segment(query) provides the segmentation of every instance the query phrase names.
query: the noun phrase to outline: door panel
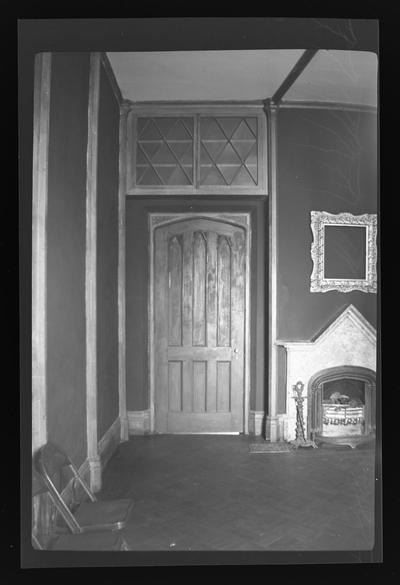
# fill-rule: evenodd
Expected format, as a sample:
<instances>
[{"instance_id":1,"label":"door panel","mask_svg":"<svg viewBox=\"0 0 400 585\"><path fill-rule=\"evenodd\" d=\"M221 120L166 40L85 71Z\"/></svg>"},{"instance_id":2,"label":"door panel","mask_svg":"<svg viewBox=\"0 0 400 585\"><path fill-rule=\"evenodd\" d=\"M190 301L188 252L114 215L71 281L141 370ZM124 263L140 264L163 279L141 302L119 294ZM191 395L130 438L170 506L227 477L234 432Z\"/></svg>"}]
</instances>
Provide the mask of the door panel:
<instances>
[{"instance_id":1,"label":"door panel","mask_svg":"<svg viewBox=\"0 0 400 585\"><path fill-rule=\"evenodd\" d=\"M206 287L206 244L205 235L201 232L195 232L193 246L193 346L205 346L206 342L206 323L205 319L206 311L206 299L205 295Z\"/></svg>"},{"instance_id":2,"label":"door panel","mask_svg":"<svg viewBox=\"0 0 400 585\"><path fill-rule=\"evenodd\" d=\"M182 409L182 361L174 361L170 360L168 363L168 410L171 411L180 412Z\"/></svg>"},{"instance_id":3,"label":"door panel","mask_svg":"<svg viewBox=\"0 0 400 585\"><path fill-rule=\"evenodd\" d=\"M170 239L169 248L169 264L171 267L169 303L169 345L174 346L180 346L182 343L182 297L181 293L182 283L182 242L176 235Z\"/></svg>"},{"instance_id":4,"label":"door panel","mask_svg":"<svg viewBox=\"0 0 400 585\"><path fill-rule=\"evenodd\" d=\"M155 233L154 313L155 355L155 428L157 432L230 432L243 431L244 384L245 274L245 229L219 221L204 219L191 219L156 228Z\"/></svg>"},{"instance_id":5,"label":"door panel","mask_svg":"<svg viewBox=\"0 0 400 585\"><path fill-rule=\"evenodd\" d=\"M217 283L218 281L217 296L218 301L217 304L217 345L221 347L226 346L230 346L231 332L231 284L230 280L231 274L231 253L229 241L226 236L219 236L217 248Z\"/></svg>"},{"instance_id":6,"label":"door panel","mask_svg":"<svg viewBox=\"0 0 400 585\"><path fill-rule=\"evenodd\" d=\"M193 412L205 412L206 410L207 380L207 361L193 361Z\"/></svg>"}]
</instances>

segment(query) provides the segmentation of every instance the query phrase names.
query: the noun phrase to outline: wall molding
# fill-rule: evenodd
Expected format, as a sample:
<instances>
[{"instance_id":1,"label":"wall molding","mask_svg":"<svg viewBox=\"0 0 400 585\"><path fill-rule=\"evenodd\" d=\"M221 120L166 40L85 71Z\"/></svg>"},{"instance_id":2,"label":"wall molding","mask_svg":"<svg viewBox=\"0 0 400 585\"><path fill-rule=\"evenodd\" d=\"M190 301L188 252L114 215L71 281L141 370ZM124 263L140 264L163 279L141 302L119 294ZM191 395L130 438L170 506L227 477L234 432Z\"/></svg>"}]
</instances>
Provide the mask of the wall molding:
<instances>
[{"instance_id":1,"label":"wall molding","mask_svg":"<svg viewBox=\"0 0 400 585\"><path fill-rule=\"evenodd\" d=\"M101 470L98 452L97 429L97 281L97 166L98 144L98 127L100 80L100 53L90 53L88 120L87 167L86 196L86 253L85 286L86 328L86 399L87 421L87 450L90 468L90 486L93 491L101 490Z\"/></svg>"},{"instance_id":2,"label":"wall molding","mask_svg":"<svg viewBox=\"0 0 400 585\"><path fill-rule=\"evenodd\" d=\"M287 109L293 108L300 109L316 109L339 110L353 111L377 114L378 110L377 106L366 105L353 103L348 103L313 101L282 100L279 104L280 109L284 108Z\"/></svg>"},{"instance_id":3,"label":"wall molding","mask_svg":"<svg viewBox=\"0 0 400 585\"><path fill-rule=\"evenodd\" d=\"M119 394L119 413L121 424L120 428L121 434L121 441L126 441L129 437L129 433L126 403L126 248L126 183L127 179L126 154L126 140L127 118L128 112L124 106L120 106L119 145L120 145L119 160L119 181L118 204L118 364L119 376L118 380Z\"/></svg>"},{"instance_id":4,"label":"wall molding","mask_svg":"<svg viewBox=\"0 0 400 585\"><path fill-rule=\"evenodd\" d=\"M46 257L47 241L48 176L50 104L51 68L51 53L41 53L35 56L33 160L32 229L32 454L47 441L46 403L47 383L46 375L47 353L47 337L46 333L47 307L46 303L47 271Z\"/></svg>"},{"instance_id":5,"label":"wall molding","mask_svg":"<svg viewBox=\"0 0 400 585\"><path fill-rule=\"evenodd\" d=\"M143 435L151 432L151 423L150 425L151 418L150 409L139 411L127 411L127 417L128 423L129 435Z\"/></svg>"},{"instance_id":6,"label":"wall molding","mask_svg":"<svg viewBox=\"0 0 400 585\"><path fill-rule=\"evenodd\" d=\"M214 111L220 111L235 114L240 110L257 111L263 108L266 103L272 100L224 101L159 101L136 102L128 99L123 99L122 101L131 112L139 112L143 115L155 115L162 113L190 112L194 109L201 113L211 113ZM343 110L364 112L377 114L379 108L373 105L361 104L346 102L333 102L313 100L289 100L281 99L277 105L281 109L286 109L290 108L303 109L322 109ZM108 57L106 58L109 64Z\"/></svg>"},{"instance_id":7,"label":"wall molding","mask_svg":"<svg viewBox=\"0 0 400 585\"><path fill-rule=\"evenodd\" d=\"M124 102L131 112L143 115L174 114L178 115L186 112L190 113L209 114L220 112L226 114L254 113L255 112L262 113L263 109L263 100L243 101L172 101L156 101L136 102L126 99Z\"/></svg>"},{"instance_id":8,"label":"wall molding","mask_svg":"<svg viewBox=\"0 0 400 585\"><path fill-rule=\"evenodd\" d=\"M269 164L269 186L268 190L269 196L269 346L268 350L269 354L268 395L268 420L270 441L278 441L278 422L277 413L278 393L277 370L277 348L276 344L277 334L277 207L277 127L278 107L269 101L264 108L269 121L268 128L269 147L268 150L270 154L267 164Z\"/></svg>"}]
</instances>

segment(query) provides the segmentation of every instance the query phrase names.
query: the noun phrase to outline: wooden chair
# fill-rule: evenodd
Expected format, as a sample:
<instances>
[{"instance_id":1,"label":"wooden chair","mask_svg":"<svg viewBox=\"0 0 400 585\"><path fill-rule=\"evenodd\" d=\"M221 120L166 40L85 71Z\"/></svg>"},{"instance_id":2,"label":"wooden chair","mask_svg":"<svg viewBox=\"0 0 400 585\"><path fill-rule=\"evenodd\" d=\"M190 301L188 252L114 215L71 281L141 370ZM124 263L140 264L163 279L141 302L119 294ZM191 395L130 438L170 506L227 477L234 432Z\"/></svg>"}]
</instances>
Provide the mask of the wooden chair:
<instances>
[{"instance_id":1,"label":"wooden chair","mask_svg":"<svg viewBox=\"0 0 400 585\"><path fill-rule=\"evenodd\" d=\"M130 499L106 500L98 501L68 456L60 449L50 442L39 449L36 460L37 469L58 511L72 533L76 534L90 531L119 530L125 527L134 502ZM72 485L75 492L76 485L80 485L89 500L77 505L76 509L72 510L63 498L61 487L56 487L55 479L62 476L64 469L69 470L72 475Z\"/></svg>"},{"instance_id":2,"label":"wooden chair","mask_svg":"<svg viewBox=\"0 0 400 585\"><path fill-rule=\"evenodd\" d=\"M46 534L40 530L33 516L31 535L33 547L38 550L67 551L129 551L130 549L125 540L121 532L109 531L89 532L85 533L67 534ZM37 472L33 468L32 485L32 501L37 496L48 491L41 478Z\"/></svg>"}]
</instances>

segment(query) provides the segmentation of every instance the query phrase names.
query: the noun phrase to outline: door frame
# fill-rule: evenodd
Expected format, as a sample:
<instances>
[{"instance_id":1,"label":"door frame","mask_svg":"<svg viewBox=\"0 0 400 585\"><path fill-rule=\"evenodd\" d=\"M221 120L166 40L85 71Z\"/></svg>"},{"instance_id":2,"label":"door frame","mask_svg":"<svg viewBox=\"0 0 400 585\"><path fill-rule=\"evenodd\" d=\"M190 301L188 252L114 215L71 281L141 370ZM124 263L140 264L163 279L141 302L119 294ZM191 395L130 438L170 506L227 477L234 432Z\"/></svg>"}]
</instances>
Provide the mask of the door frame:
<instances>
[{"instance_id":1,"label":"door frame","mask_svg":"<svg viewBox=\"0 0 400 585\"><path fill-rule=\"evenodd\" d=\"M249 431L250 389L250 302L251 268L250 264L251 258L251 212L234 212L230 213L206 212L184 212L180 213L156 212L148 212L149 228L149 265L148 308L148 357L150 432L155 433L155 358L154 335L154 271L155 263L154 254L155 250L154 241L154 232L156 228L180 221L201 218L224 222L244 229L246 238L245 271L245 325L244 348L244 390L243 413L243 432L247 435Z\"/></svg>"}]
</instances>

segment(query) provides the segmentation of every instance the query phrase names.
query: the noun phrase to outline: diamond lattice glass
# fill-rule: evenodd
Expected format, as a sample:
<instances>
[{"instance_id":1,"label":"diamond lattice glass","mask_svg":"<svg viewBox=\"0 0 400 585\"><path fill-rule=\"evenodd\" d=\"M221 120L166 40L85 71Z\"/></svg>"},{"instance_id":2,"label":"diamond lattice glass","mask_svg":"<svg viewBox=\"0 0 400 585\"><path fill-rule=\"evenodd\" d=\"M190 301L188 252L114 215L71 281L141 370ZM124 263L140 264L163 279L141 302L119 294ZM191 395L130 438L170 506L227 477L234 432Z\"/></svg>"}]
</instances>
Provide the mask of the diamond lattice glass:
<instances>
[{"instance_id":1,"label":"diamond lattice glass","mask_svg":"<svg viewBox=\"0 0 400 585\"><path fill-rule=\"evenodd\" d=\"M138 118L137 127L136 184L144 186L165 185L170 186L193 185L193 149L194 119L189 117L157 117L155 118Z\"/></svg>"},{"instance_id":2,"label":"diamond lattice glass","mask_svg":"<svg viewBox=\"0 0 400 585\"><path fill-rule=\"evenodd\" d=\"M243 186L253 186L258 184L257 149L257 119L249 117L201 117L200 122L200 185L217 185L228 186L232 185Z\"/></svg>"}]
</instances>

